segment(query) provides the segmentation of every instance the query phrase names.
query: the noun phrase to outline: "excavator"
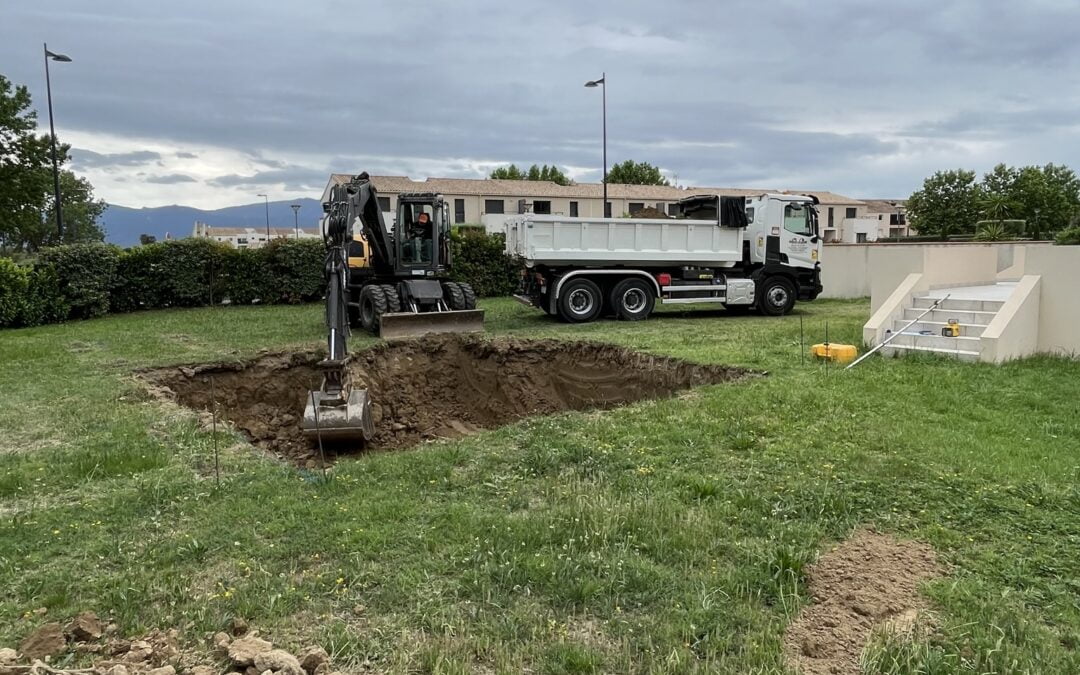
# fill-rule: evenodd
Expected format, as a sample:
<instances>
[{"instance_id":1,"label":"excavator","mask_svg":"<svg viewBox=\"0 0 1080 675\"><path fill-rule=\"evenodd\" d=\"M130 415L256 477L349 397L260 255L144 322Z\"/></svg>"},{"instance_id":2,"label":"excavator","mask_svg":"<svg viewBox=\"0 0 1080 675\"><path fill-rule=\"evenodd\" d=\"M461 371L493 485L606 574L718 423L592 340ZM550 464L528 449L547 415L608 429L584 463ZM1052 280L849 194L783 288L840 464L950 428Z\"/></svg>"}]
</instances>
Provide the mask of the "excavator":
<instances>
[{"instance_id":1,"label":"excavator","mask_svg":"<svg viewBox=\"0 0 1080 675\"><path fill-rule=\"evenodd\" d=\"M442 196L435 193L400 193L393 231L386 226L374 184L366 172L331 188L328 202L324 202L323 235L325 246L327 357L318 363L322 376L320 389L308 392L302 430L310 438L345 441L369 441L375 434L368 391L351 386L347 342L351 329L358 326L386 339L402 339L434 333L483 331L484 311L476 309L475 294L469 284L449 280L450 234L448 207Z\"/></svg>"}]
</instances>

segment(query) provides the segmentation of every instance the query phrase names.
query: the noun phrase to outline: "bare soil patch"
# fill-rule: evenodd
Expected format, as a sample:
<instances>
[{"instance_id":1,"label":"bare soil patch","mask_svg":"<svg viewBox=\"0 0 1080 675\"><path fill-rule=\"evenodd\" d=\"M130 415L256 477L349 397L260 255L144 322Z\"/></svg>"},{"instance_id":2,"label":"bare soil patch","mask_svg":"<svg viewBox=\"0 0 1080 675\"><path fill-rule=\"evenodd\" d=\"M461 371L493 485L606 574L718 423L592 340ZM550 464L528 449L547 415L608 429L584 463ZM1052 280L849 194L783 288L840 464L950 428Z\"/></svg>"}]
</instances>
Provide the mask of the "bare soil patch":
<instances>
[{"instance_id":1,"label":"bare soil patch","mask_svg":"<svg viewBox=\"0 0 1080 675\"><path fill-rule=\"evenodd\" d=\"M368 388L373 405L376 434L368 449L393 449L407 447L427 439L456 437L503 425L524 417L573 410L605 409L645 399L663 398L692 387L735 380L758 374L741 368L699 364L646 354L613 345L585 342L534 341L449 335L409 341L385 343L354 355L351 368L354 386ZM171 398L190 408L210 410L212 375L219 416L230 421L254 443L282 457L302 463L313 461L316 451L300 431L307 391L318 387L320 375L314 365L322 356L312 353L269 355L250 362L207 364L145 371L140 374L156 395ZM361 450L355 443L328 448L333 455Z\"/></svg>"},{"instance_id":2,"label":"bare soil patch","mask_svg":"<svg viewBox=\"0 0 1080 675\"><path fill-rule=\"evenodd\" d=\"M860 672L860 656L875 627L882 625L898 631L910 630L918 615L926 613L926 604L917 590L921 582L946 574L932 547L921 542L904 541L866 529L860 529L807 568L808 587L814 603L804 609L786 630L784 641L787 660L799 673L810 675Z\"/></svg>"}]
</instances>

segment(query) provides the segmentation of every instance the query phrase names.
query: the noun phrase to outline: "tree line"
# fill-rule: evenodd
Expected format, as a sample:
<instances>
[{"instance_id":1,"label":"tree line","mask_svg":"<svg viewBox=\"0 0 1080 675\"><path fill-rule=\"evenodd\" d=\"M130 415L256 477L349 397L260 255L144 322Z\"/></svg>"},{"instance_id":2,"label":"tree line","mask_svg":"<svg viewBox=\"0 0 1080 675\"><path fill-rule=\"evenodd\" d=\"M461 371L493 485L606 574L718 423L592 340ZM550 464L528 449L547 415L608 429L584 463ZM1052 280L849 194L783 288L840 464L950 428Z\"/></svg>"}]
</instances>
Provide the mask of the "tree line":
<instances>
[{"instance_id":1,"label":"tree line","mask_svg":"<svg viewBox=\"0 0 1080 675\"><path fill-rule=\"evenodd\" d=\"M970 235L980 239L999 239L1019 237L1038 239L1076 227L1080 221L1080 180L1071 168L1050 163L1043 166L1011 167L1000 163L978 180L974 171L960 169L940 171L925 179L923 185L907 199L906 208L910 225L921 235L945 238L960 235Z\"/></svg>"},{"instance_id":2,"label":"tree line","mask_svg":"<svg viewBox=\"0 0 1080 675\"><path fill-rule=\"evenodd\" d=\"M104 234L97 221L106 208L105 202L94 198L92 185L86 179L78 176L64 166L70 162L69 145L58 143L57 150L64 223L63 242L59 237L56 225L53 173L49 134L37 134L37 114L33 109L30 95L25 85L16 85L0 74L0 254L25 253L56 244L104 240Z\"/></svg>"},{"instance_id":3,"label":"tree line","mask_svg":"<svg viewBox=\"0 0 1080 675\"><path fill-rule=\"evenodd\" d=\"M637 162L632 159L614 165L607 173L605 179L607 183L639 185L670 185L659 168L647 162ZM541 165L533 164L526 170L522 170L514 164L494 169L489 178L496 179L541 181L550 181L562 186L571 185L572 181L555 165Z\"/></svg>"}]
</instances>

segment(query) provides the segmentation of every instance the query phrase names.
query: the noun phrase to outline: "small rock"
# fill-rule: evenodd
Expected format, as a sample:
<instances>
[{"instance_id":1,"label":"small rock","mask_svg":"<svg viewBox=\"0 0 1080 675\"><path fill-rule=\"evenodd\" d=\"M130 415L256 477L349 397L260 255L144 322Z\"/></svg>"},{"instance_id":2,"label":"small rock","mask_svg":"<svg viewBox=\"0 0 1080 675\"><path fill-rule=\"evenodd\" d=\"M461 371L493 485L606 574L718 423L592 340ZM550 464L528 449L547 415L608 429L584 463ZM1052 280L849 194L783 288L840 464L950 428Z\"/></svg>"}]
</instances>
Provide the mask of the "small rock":
<instances>
[{"instance_id":1,"label":"small rock","mask_svg":"<svg viewBox=\"0 0 1080 675\"><path fill-rule=\"evenodd\" d=\"M174 667L170 665L166 665L161 667L152 669L147 671L146 675L177 675Z\"/></svg>"},{"instance_id":2,"label":"small rock","mask_svg":"<svg viewBox=\"0 0 1080 675\"><path fill-rule=\"evenodd\" d=\"M218 632L212 637L213 648L212 650L213 654L219 658L225 658L228 654L228 649L232 641L230 636L224 632Z\"/></svg>"},{"instance_id":3,"label":"small rock","mask_svg":"<svg viewBox=\"0 0 1080 675\"><path fill-rule=\"evenodd\" d=\"M232 635L238 637L246 634L249 629L249 624L242 618L238 617L234 617L231 622L231 629Z\"/></svg>"},{"instance_id":4,"label":"small rock","mask_svg":"<svg viewBox=\"0 0 1080 675\"><path fill-rule=\"evenodd\" d=\"M278 675L305 675L297 658L285 650L277 649L274 649L257 654L254 659L254 666L262 673L269 670Z\"/></svg>"},{"instance_id":5,"label":"small rock","mask_svg":"<svg viewBox=\"0 0 1080 675\"><path fill-rule=\"evenodd\" d=\"M131 647L130 641L120 638L112 642L108 649L109 653L114 656L126 653Z\"/></svg>"},{"instance_id":6,"label":"small rock","mask_svg":"<svg viewBox=\"0 0 1080 675\"><path fill-rule=\"evenodd\" d=\"M261 675L260 671L253 665L249 665L251 666L247 666L244 672L244 675Z\"/></svg>"},{"instance_id":7,"label":"small rock","mask_svg":"<svg viewBox=\"0 0 1080 675\"><path fill-rule=\"evenodd\" d=\"M331 667L329 662L320 664L314 671L312 675L330 675L331 671Z\"/></svg>"},{"instance_id":8,"label":"small rock","mask_svg":"<svg viewBox=\"0 0 1080 675\"><path fill-rule=\"evenodd\" d=\"M131 663L141 663L150 657L153 653L153 648L151 644L142 640L138 640L131 643L129 650L123 657L124 661Z\"/></svg>"},{"instance_id":9,"label":"small rock","mask_svg":"<svg viewBox=\"0 0 1080 675\"><path fill-rule=\"evenodd\" d=\"M356 604L352 610L353 614L359 616L365 613L366 609L365 605L361 604Z\"/></svg>"},{"instance_id":10,"label":"small rock","mask_svg":"<svg viewBox=\"0 0 1080 675\"><path fill-rule=\"evenodd\" d=\"M36 609L33 611L34 614L39 616L43 616L48 613L48 609L45 607L41 607Z\"/></svg>"},{"instance_id":11,"label":"small rock","mask_svg":"<svg viewBox=\"0 0 1080 675\"><path fill-rule=\"evenodd\" d=\"M100 653L103 645L91 643L83 643L77 645L75 649L76 653L81 654L95 654Z\"/></svg>"},{"instance_id":12,"label":"small rock","mask_svg":"<svg viewBox=\"0 0 1080 675\"><path fill-rule=\"evenodd\" d=\"M18 653L14 649L8 648L0 649L0 665L6 665L15 663L18 657Z\"/></svg>"},{"instance_id":13,"label":"small rock","mask_svg":"<svg viewBox=\"0 0 1080 675\"><path fill-rule=\"evenodd\" d=\"M25 657L30 660L40 659L61 653L66 648L66 641L59 623L50 623L43 625L33 632L20 644L19 651Z\"/></svg>"},{"instance_id":14,"label":"small rock","mask_svg":"<svg viewBox=\"0 0 1080 675\"><path fill-rule=\"evenodd\" d=\"M273 647L272 643L261 639L255 636L248 636L233 641L229 646L227 651L228 657L236 666L249 666L253 664L257 655L266 652L271 651ZM256 675L262 672L260 669Z\"/></svg>"},{"instance_id":15,"label":"small rock","mask_svg":"<svg viewBox=\"0 0 1080 675\"><path fill-rule=\"evenodd\" d=\"M92 641L100 639L103 633L103 628L101 623L96 614L90 610L79 614L67 627L67 634L71 636L75 641L83 642Z\"/></svg>"},{"instance_id":16,"label":"small rock","mask_svg":"<svg viewBox=\"0 0 1080 675\"><path fill-rule=\"evenodd\" d=\"M306 649L299 655L298 660L302 669L309 675L313 675L320 666L327 663L329 659L328 653L320 646L314 646Z\"/></svg>"},{"instance_id":17,"label":"small rock","mask_svg":"<svg viewBox=\"0 0 1080 675\"><path fill-rule=\"evenodd\" d=\"M123 665L118 664L113 666L107 671L107 675L129 675L129 671L127 667Z\"/></svg>"},{"instance_id":18,"label":"small rock","mask_svg":"<svg viewBox=\"0 0 1080 675\"><path fill-rule=\"evenodd\" d=\"M190 675L219 675L218 670L210 666L200 666L196 666L191 669Z\"/></svg>"},{"instance_id":19,"label":"small rock","mask_svg":"<svg viewBox=\"0 0 1080 675\"><path fill-rule=\"evenodd\" d=\"M105 629L105 633L111 635L116 633L120 630L118 624L114 623L109 623Z\"/></svg>"}]
</instances>

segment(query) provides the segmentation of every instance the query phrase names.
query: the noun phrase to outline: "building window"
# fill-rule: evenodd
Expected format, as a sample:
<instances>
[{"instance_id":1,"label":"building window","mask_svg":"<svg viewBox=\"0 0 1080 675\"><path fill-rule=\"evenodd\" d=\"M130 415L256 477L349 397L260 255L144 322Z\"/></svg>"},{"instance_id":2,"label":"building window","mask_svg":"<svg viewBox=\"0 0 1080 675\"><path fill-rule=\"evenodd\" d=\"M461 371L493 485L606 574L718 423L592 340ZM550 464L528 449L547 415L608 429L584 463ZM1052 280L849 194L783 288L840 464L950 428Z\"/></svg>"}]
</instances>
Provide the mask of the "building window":
<instances>
[{"instance_id":1,"label":"building window","mask_svg":"<svg viewBox=\"0 0 1080 675\"><path fill-rule=\"evenodd\" d=\"M604 218L611 218L612 208L611 202L605 202L604 209Z\"/></svg>"},{"instance_id":2,"label":"building window","mask_svg":"<svg viewBox=\"0 0 1080 675\"><path fill-rule=\"evenodd\" d=\"M680 215L680 207L678 203L671 203L667 205L667 212L668 216L673 217Z\"/></svg>"},{"instance_id":3,"label":"building window","mask_svg":"<svg viewBox=\"0 0 1080 675\"><path fill-rule=\"evenodd\" d=\"M661 202L657 202L655 206L656 210L663 214L664 211L664 204Z\"/></svg>"},{"instance_id":4,"label":"building window","mask_svg":"<svg viewBox=\"0 0 1080 675\"><path fill-rule=\"evenodd\" d=\"M633 216L644 209L644 203L636 202L631 202L628 206L629 215Z\"/></svg>"},{"instance_id":5,"label":"building window","mask_svg":"<svg viewBox=\"0 0 1080 675\"><path fill-rule=\"evenodd\" d=\"M755 207L746 207L746 213L747 221L750 225L754 222L755 212Z\"/></svg>"},{"instance_id":6,"label":"building window","mask_svg":"<svg viewBox=\"0 0 1080 675\"><path fill-rule=\"evenodd\" d=\"M378 202L381 212L387 212L391 211L391 205L389 197L384 197L378 197Z\"/></svg>"},{"instance_id":7,"label":"building window","mask_svg":"<svg viewBox=\"0 0 1080 675\"><path fill-rule=\"evenodd\" d=\"M905 219L904 214L894 214L896 213L890 215L890 225L895 226L905 225Z\"/></svg>"},{"instance_id":8,"label":"building window","mask_svg":"<svg viewBox=\"0 0 1080 675\"><path fill-rule=\"evenodd\" d=\"M534 200L533 205L533 212L536 214L551 215L551 202L549 201Z\"/></svg>"},{"instance_id":9,"label":"building window","mask_svg":"<svg viewBox=\"0 0 1080 675\"><path fill-rule=\"evenodd\" d=\"M846 213L845 217L851 219L858 217L857 216L857 207L846 207Z\"/></svg>"},{"instance_id":10,"label":"building window","mask_svg":"<svg viewBox=\"0 0 1080 675\"><path fill-rule=\"evenodd\" d=\"M859 243L867 243L867 234L865 233L857 233L856 236L856 242Z\"/></svg>"},{"instance_id":11,"label":"building window","mask_svg":"<svg viewBox=\"0 0 1080 675\"><path fill-rule=\"evenodd\" d=\"M465 199L454 199L455 219L455 223L460 224L465 222Z\"/></svg>"},{"instance_id":12,"label":"building window","mask_svg":"<svg viewBox=\"0 0 1080 675\"><path fill-rule=\"evenodd\" d=\"M570 217L579 217L579 205L577 201L569 201L569 213Z\"/></svg>"},{"instance_id":13,"label":"building window","mask_svg":"<svg viewBox=\"0 0 1080 675\"><path fill-rule=\"evenodd\" d=\"M500 199L500 200L489 199L485 201L485 213L490 214L504 214L504 201Z\"/></svg>"},{"instance_id":14,"label":"building window","mask_svg":"<svg viewBox=\"0 0 1080 675\"><path fill-rule=\"evenodd\" d=\"M247 238L238 238L237 240L237 244L240 245L247 245L248 241Z\"/></svg>"},{"instance_id":15,"label":"building window","mask_svg":"<svg viewBox=\"0 0 1080 675\"><path fill-rule=\"evenodd\" d=\"M834 211L833 207L828 207L828 228L835 228L834 217Z\"/></svg>"}]
</instances>

